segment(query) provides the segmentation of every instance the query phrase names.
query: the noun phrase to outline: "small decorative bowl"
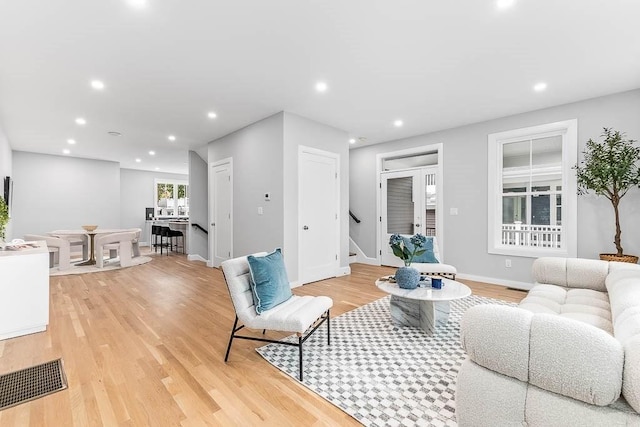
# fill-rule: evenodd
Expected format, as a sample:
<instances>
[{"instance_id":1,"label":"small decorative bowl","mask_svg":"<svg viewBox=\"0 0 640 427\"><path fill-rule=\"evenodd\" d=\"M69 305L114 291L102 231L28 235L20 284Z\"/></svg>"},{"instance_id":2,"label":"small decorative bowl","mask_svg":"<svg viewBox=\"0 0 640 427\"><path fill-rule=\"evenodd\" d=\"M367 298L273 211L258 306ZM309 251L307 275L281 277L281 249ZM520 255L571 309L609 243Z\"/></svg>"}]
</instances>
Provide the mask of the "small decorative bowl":
<instances>
[{"instance_id":1,"label":"small decorative bowl","mask_svg":"<svg viewBox=\"0 0 640 427\"><path fill-rule=\"evenodd\" d=\"M98 226L96 225L83 225L82 227L85 231L90 232L91 232L98 228Z\"/></svg>"}]
</instances>

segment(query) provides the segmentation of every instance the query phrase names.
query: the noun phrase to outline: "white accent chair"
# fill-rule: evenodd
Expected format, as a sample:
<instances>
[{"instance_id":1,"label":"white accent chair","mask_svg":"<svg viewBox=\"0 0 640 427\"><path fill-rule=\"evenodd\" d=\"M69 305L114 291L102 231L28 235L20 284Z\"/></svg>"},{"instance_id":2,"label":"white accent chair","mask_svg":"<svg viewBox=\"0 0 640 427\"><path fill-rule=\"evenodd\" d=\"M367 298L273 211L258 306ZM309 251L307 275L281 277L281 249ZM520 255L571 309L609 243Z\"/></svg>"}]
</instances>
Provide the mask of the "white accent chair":
<instances>
[{"instance_id":1,"label":"white accent chair","mask_svg":"<svg viewBox=\"0 0 640 427\"><path fill-rule=\"evenodd\" d=\"M69 241L66 239L44 235L28 234L24 236L24 241L45 241L50 252L53 256L53 263L49 266L52 267L58 265L59 270L66 270L71 267L70 258L70 249L71 245Z\"/></svg>"},{"instance_id":2,"label":"white accent chair","mask_svg":"<svg viewBox=\"0 0 640 427\"><path fill-rule=\"evenodd\" d=\"M424 275L432 275L443 276L454 280L457 273L457 269L454 266L442 263L442 258L440 254L437 240L435 236L426 236L427 239L433 239L433 250L435 258L438 260L438 263L424 263L414 262L410 265ZM394 256L395 265L399 267L404 265L402 260ZM402 235L402 237L410 238L410 235Z\"/></svg>"},{"instance_id":3,"label":"white accent chair","mask_svg":"<svg viewBox=\"0 0 640 427\"><path fill-rule=\"evenodd\" d=\"M133 258L141 256L140 255L139 243L142 229L138 228L134 228L130 229L124 229L120 232L135 232L135 237L132 241L132 254ZM104 248L109 249L109 258L112 259L117 257L118 244L112 244Z\"/></svg>"},{"instance_id":4,"label":"white accent chair","mask_svg":"<svg viewBox=\"0 0 640 427\"><path fill-rule=\"evenodd\" d=\"M117 250L120 258L120 266L125 267L132 266L133 242L136 238L136 232L118 232L120 233L102 234L98 234L95 238L96 267L100 268L104 268L104 249Z\"/></svg>"},{"instance_id":5,"label":"white accent chair","mask_svg":"<svg viewBox=\"0 0 640 427\"><path fill-rule=\"evenodd\" d=\"M71 248L80 246L82 251L82 259L85 260L89 259L89 240L87 234L68 234L57 236L52 235L51 233L47 233L47 235L54 237L63 239L69 241Z\"/></svg>"},{"instance_id":6,"label":"white accent chair","mask_svg":"<svg viewBox=\"0 0 640 427\"><path fill-rule=\"evenodd\" d=\"M224 261L222 265L222 269L236 315L224 361L227 362L232 344L234 338L281 344L298 347L299 353L299 380L303 382L303 344L325 321L327 324L327 344L330 345L330 309L333 305L332 299L325 296L300 296L294 295L286 301L260 314L256 312L252 295L249 264L246 256ZM236 335L244 327L257 330L263 329L263 335L266 330L271 330L295 333L298 338L297 343L248 336ZM265 256L266 252L254 254L254 256ZM243 325L238 326L239 320Z\"/></svg>"}]
</instances>

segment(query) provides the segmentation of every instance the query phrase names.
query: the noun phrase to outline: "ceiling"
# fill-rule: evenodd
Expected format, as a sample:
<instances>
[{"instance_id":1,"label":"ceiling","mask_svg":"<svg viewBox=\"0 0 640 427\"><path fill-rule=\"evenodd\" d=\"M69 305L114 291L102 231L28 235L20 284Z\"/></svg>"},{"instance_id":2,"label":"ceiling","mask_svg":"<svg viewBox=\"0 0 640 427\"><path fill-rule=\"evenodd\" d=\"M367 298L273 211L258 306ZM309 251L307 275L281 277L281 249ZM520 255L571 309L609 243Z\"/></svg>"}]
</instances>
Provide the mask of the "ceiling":
<instances>
[{"instance_id":1,"label":"ceiling","mask_svg":"<svg viewBox=\"0 0 640 427\"><path fill-rule=\"evenodd\" d=\"M516 0L512 7L498 10L495 0L426 1L422 0L240 0L234 1L180 0L19 0L0 3L0 125L15 150L61 155L67 148L72 156L118 161L125 168L187 173L187 149L193 149L279 111L288 111L344 130L356 138L366 138L365 144L377 143L618 92L640 88L640 32L637 28L640 2L635 0ZM103 81L106 89L97 92L89 84L94 78ZM314 89L317 81L326 81L329 90L320 94ZM532 88L538 82L547 82L547 90L536 93ZM73 122L79 116L88 122L82 127ZM110 130L122 133L118 138L107 134ZM214 120L207 117L209 110L218 114ZM401 128L392 123L397 119L404 120Z\"/></svg>"}]
</instances>

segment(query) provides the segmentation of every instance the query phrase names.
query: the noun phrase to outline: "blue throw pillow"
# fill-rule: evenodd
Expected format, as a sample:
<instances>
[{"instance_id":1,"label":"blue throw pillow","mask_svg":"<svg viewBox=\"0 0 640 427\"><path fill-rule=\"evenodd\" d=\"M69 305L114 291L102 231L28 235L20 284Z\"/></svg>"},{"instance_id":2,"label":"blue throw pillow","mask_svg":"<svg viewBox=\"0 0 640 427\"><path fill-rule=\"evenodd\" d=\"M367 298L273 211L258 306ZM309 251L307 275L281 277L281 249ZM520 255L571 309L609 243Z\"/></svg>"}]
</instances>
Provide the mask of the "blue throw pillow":
<instances>
[{"instance_id":1,"label":"blue throw pillow","mask_svg":"<svg viewBox=\"0 0 640 427\"><path fill-rule=\"evenodd\" d=\"M248 260L251 278L251 286L256 312L260 314L288 300L292 295L280 247L273 252L265 256L258 256L248 255Z\"/></svg>"},{"instance_id":2,"label":"blue throw pillow","mask_svg":"<svg viewBox=\"0 0 640 427\"><path fill-rule=\"evenodd\" d=\"M421 255L414 257L412 263L440 263L435 256L433 248L433 237L426 237L425 245L421 248L426 251ZM404 245L412 252L414 248L408 237L403 237Z\"/></svg>"}]
</instances>

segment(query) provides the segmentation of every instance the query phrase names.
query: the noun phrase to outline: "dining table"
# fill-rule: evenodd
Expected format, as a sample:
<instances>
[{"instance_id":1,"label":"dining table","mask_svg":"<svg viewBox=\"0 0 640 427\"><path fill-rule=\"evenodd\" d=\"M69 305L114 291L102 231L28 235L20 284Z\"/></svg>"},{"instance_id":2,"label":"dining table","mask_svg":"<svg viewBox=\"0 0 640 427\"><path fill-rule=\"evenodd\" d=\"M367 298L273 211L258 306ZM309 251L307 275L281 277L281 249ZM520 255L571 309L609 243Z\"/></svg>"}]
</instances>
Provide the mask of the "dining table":
<instances>
[{"instance_id":1,"label":"dining table","mask_svg":"<svg viewBox=\"0 0 640 427\"><path fill-rule=\"evenodd\" d=\"M125 229L102 229L96 228L95 230L89 231L83 229L69 230L55 230L48 233L52 236L68 239L75 237L88 236L90 249L89 254L89 260L84 260L74 265L77 266L88 266L96 264L95 251L95 236L98 234L111 234L126 231Z\"/></svg>"}]
</instances>

